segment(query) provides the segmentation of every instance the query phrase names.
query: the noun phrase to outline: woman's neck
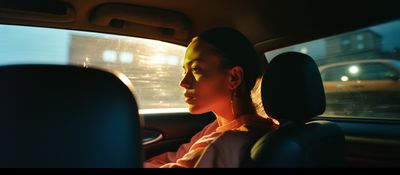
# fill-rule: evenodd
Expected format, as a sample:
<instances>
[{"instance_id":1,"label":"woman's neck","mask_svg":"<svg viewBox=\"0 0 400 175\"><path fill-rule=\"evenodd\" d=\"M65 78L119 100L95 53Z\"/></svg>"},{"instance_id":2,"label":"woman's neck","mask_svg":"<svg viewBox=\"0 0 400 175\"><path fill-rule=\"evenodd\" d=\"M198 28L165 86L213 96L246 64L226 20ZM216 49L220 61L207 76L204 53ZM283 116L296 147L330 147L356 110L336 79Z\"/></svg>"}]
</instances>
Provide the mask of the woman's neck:
<instances>
[{"instance_id":1,"label":"woman's neck","mask_svg":"<svg viewBox=\"0 0 400 175\"><path fill-rule=\"evenodd\" d=\"M253 103L249 94L245 96L243 96L235 97L233 101L233 107L229 101L222 109L214 111L213 112L215 115L219 126L223 126L240 117L240 116L252 114L257 114Z\"/></svg>"}]
</instances>

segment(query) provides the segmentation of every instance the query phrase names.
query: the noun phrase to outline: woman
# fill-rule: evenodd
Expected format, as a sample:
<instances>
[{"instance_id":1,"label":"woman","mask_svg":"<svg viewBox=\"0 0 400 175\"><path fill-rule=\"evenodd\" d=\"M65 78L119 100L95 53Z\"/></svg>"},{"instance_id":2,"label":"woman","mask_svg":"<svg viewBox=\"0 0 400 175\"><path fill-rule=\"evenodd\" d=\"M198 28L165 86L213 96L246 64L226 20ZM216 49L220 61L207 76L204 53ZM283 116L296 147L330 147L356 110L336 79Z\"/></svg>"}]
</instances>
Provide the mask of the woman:
<instances>
[{"instance_id":1,"label":"woman","mask_svg":"<svg viewBox=\"0 0 400 175\"><path fill-rule=\"evenodd\" d=\"M189 105L189 111L194 114L199 114L212 111L216 115L216 120L192 137L191 142L186 144L181 145L177 152L168 152L152 158L145 163L145 167L182 167L186 168L201 167L238 167L248 160L251 146L257 138L269 131L273 130L276 126L271 118L263 118L258 115L251 97L251 92L255 84L261 73L260 63L255 50L249 40L236 30L228 28L215 28L201 34L193 39L189 45L186 52L183 66L184 72L184 77L179 85L185 89L184 94L186 103Z\"/></svg>"}]
</instances>

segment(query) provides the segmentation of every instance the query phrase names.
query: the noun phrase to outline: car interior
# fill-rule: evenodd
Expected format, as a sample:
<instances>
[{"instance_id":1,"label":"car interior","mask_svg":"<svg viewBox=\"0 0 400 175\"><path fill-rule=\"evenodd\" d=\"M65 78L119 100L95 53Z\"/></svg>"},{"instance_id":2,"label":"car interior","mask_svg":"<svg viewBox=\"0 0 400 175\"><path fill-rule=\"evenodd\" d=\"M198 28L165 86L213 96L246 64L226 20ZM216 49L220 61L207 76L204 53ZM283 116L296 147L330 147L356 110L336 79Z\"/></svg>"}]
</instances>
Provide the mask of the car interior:
<instances>
[{"instance_id":1,"label":"car interior","mask_svg":"<svg viewBox=\"0 0 400 175\"><path fill-rule=\"evenodd\" d=\"M398 75L391 76L384 86L393 86L392 90L379 91L374 104L376 108L369 107L361 109L362 114L354 114L351 110L360 110L348 104L356 104L346 100L359 96L358 104L368 100L360 89L353 93L342 93L346 98L332 97L320 72L322 63L327 65L332 63L312 55L302 44L325 39L323 43L335 43L335 37L342 39L340 49L349 53L349 41L365 42L369 38L378 38L386 49L385 40L396 44L392 51L381 55L400 60L400 41L396 37L378 36L372 26L385 25L380 31L400 31L400 25L389 27L385 24L400 21L398 2L390 0L371 1L265 0L220 0L216 1L202 0L101 0L91 1L69 0L0 0L0 107L1 111L0 136L2 140L0 168L141 168L145 160L165 152L177 150L180 145L189 142L192 136L215 119L214 113L190 114L185 108L182 91L178 84L182 69L181 62L186 47L194 36L214 27L230 27L243 33L253 44L261 59L265 60L265 67L260 90L263 108L267 115L279 121L281 127L272 133L267 133L256 142L249 153L252 159L242 167L270 168L318 167L400 167L400 106L395 93L400 90ZM47 62L31 63L35 56L29 49L37 49L38 45L25 43L45 42L44 49L34 51L40 54L63 52L65 60L61 66L57 61L59 54L49 54ZM330 115L332 103L349 106L346 112ZM148 61L146 55L156 51L166 53L171 46L165 44L175 45L169 57L157 54ZM53 31L69 31L68 41L63 41ZM29 38L37 31L44 29L44 33L33 39ZM64 50L51 51L54 45L63 45ZM346 53L334 63L348 61L341 58L352 56ZM138 69L127 66L147 65L150 66ZM351 66L350 73L363 72ZM371 46L357 44L359 50ZM349 77L339 76L343 82L347 82ZM162 64L176 67L163 69ZM390 110L394 111L377 113L378 110ZM355 39L347 39L350 32ZM387 105L381 105L386 101L394 101ZM11 43L15 39L20 39L19 43ZM380 83L376 81L364 86ZM327 46L322 49L328 54ZM160 90L164 87L172 91ZM135 42L144 42L143 46ZM119 61L122 66L113 63ZM394 62L392 69L397 69Z\"/></svg>"}]
</instances>

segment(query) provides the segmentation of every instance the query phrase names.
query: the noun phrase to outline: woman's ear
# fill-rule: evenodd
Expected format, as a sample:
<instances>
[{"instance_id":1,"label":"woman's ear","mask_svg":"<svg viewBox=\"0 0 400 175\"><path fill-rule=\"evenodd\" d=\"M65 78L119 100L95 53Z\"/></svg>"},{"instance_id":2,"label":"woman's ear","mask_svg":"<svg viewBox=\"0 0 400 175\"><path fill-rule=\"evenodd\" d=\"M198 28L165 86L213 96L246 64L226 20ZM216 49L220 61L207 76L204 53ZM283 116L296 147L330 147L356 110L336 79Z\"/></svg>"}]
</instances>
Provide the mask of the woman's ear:
<instances>
[{"instance_id":1,"label":"woman's ear","mask_svg":"<svg viewBox=\"0 0 400 175\"><path fill-rule=\"evenodd\" d=\"M242 68L238 66L236 66L232 68L228 71L229 88L232 90L236 89L242 84L244 76L244 72Z\"/></svg>"}]
</instances>

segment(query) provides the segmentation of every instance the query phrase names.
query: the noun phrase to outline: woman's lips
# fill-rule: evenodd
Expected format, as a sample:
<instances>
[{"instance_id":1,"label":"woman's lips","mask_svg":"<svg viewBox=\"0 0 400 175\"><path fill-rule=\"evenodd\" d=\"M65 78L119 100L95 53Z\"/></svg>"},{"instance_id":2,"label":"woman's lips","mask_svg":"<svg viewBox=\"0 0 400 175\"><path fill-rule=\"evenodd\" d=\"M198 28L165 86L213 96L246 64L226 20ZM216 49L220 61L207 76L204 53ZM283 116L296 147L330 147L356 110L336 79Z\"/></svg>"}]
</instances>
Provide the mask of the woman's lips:
<instances>
[{"instance_id":1,"label":"woman's lips","mask_svg":"<svg viewBox=\"0 0 400 175\"><path fill-rule=\"evenodd\" d=\"M185 97L185 102L189 104L195 104L193 103L197 100L196 99L195 97Z\"/></svg>"},{"instance_id":2,"label":"woman's lips","mask_svg":"<svg viewBox=\"0 0 400 175\"><path fill-rule=\"evenodd\" d=\"M193 104L196 100L194 92L192 92L186 91L185 93L184 91L185 102L189 104Z\"/></svg>"}]
</instances>

